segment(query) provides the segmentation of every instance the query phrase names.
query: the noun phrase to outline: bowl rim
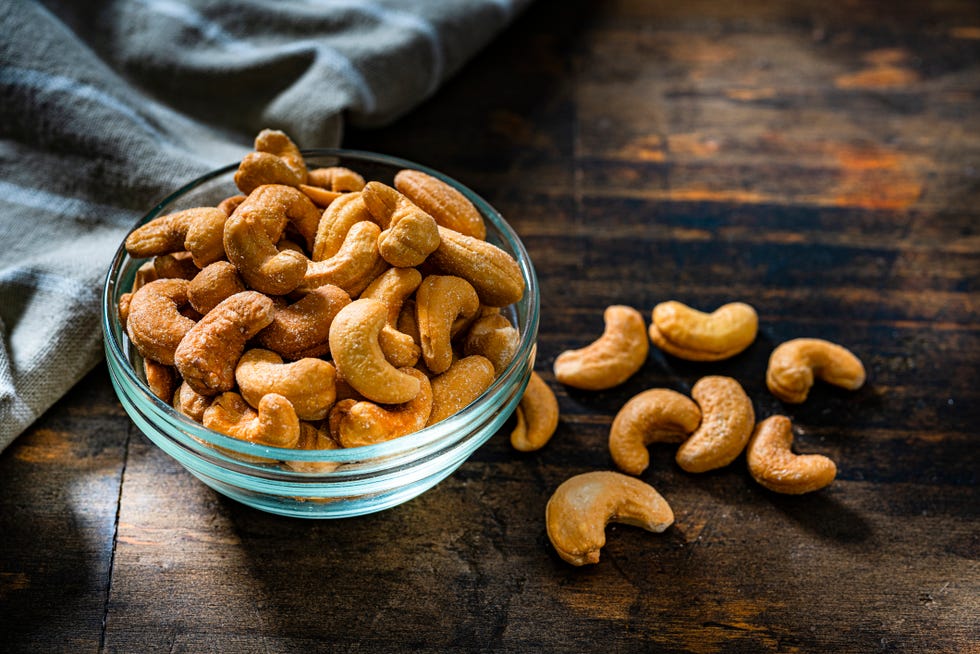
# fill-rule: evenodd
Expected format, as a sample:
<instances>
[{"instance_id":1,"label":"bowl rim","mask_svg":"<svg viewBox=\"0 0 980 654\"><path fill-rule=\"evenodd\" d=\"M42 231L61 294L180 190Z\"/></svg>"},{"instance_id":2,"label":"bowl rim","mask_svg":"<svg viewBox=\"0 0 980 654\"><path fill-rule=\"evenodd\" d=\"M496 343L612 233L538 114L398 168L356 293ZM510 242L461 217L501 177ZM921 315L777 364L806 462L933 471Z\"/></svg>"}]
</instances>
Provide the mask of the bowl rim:
<instances>
[{"instance_id":1,"label":"bowl rim","mask_svg":"<svg viewBox=\"0 0 980 654\"><path fill-rule=\"evenodd\" d=\"M186 435L207 445L216 455L220 447L242 454L282 461L353 463L392 457L442 442L460 430L459 425L477 422L488 398L504 395L526 360L528 369L533 370L537 335L540 317L540 297L536 272L526 248L514 229L490 203L459 181L439 171L407 159L368 151L340 148L301 149L304 158L333 158L351 161L357 160L394 168L418 170L441 180L459 191L477 207L484 219L490 222L517 262L525 284L524 296L518 303L527 301L527 316L520 328L520 339L517 351L509 364L486 390L468 405L440 422L409 434L379 443L357 447L320 450L306 450L268 446L237 439L209 429L177 411L152 393L137 373L114 330L118 325L118 296L125 292L118 288L123 263L129 256L125 249L125 235L109 266L103 283L101 321L104 345L108 355L118 362L129 390L135 391L168 422L168 427L177 427ZM159 201L136 221L127 234L160 215L167 207L195 189L217 178L237 170L240 162L236 161L196 177ZM306 478L331 476L329 472L311 473L277 468L276 473ZM253 468L249 463L222 455L234 464ZM175 438L167 428L168 438ZM446 443L455 442L462 434Z\"/></svg>"}]
</instances>

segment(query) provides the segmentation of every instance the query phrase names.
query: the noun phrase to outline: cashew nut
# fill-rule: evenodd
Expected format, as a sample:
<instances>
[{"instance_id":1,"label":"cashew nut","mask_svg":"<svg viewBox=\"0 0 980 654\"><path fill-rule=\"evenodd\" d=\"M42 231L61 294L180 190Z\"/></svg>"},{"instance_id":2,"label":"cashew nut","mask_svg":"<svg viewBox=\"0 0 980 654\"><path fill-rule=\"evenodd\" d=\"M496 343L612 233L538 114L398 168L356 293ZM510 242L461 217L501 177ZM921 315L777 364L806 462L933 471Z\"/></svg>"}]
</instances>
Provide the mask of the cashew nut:
<instances>
[{"instance_id":1,"label":"cashew nut","mask_svg":"<svg viewBox=\"0 0 980 654\"><path fill-rule=\"evenodd\" d=\"M627 401L614 418L609 435L609 450L615 464L626 473L639 476L649 465L648 445L655 442L680 443L696 430L701 421L701 411L692 399L673 390L657 388L644 391Z\"/></svg>"},{"instance_id":2,"label":"cashew nut","mask_svg":"<svg viewBox=\"0 0 980 654\"><path fill-rule=\"evenodd\" d=\"M378 248L381 255L387 262L396 267L412 267L420 264L438 247L440 238L436 221L395 189L380 182L372 181L365 186L362 195L365 205L383 230L378 237Z\"/></svg>"},{"instance_id":3,"label":"cashew nut","mask_svg":"<svg viewBox=\"0 0 980 654\"><path fill-rule=\"evenodd\" d=\"M416 268L390 268L371 282L360 295L361 298L370 298L382 301L388 309L387 319L388 325L397 326L398 318L405 300L415 292L421 283L423 277Z\"/></svg>"},{"instance_id":4,"label":"cashew nut","mask_svg":"<svg viewBox=\"0 0 980 654\"><path fill-rule=\"evenodd\" d=\"M351 228L359 222L371 222L375 219L368 210L360 192L346 193L334 201L324 210L317 230L312 251L312 260L321 261L334 256L340 249Z\"/></svg>"},{"instance_id":5,"label":"cashew nut","mask_svg":"<svg viewBox=\"0 0 980 654\"><path fill-rule=\"evenodd\" d=\"M257 136L254 143L255 152L250 153L244 157L234 178L235 183L243 193L248 194L263 184L281 184L295 187L307 181L307 167L299 149L285 133L277 130L264 129Z\"/></svg>"},{"instance_id":6,"label":"cashew nut","mask_svg":"<svg viewBox=\"0 0 980 654\"><path fill-rule=\"evenodd\" d=\"M657 347L676 357L693 361L720 361L731 357L745 350L755 339L758 329L758 316L753 307L743 302L728 303L709 313L702 312L676 301L657 304L652 313L652 322L649 329L649 337Z\"/></svg>"},{"instance_id":7,"label":"cashew nut","mask_svg":"<svg viewBox=\"0 0 980 654\"><path fill-rule=\"evenodd\" d=\"M295 412L289 401L281 395L269 394L262 398L256 411L237 393L225 392L215 398L212 403L204 413L203 424L207 428L241 440L274 447L291 448L297 445L300 435L300 424Z\"/></svg>"},{"instance_id":8,"label":"cashew nut","mask_svg":"<svg viewBox=\"0 0 980 654\"><path fill-rule=\"evenodd\" d=\"M169 402L174 394L176 385L176 372L172 366L158 363L149 358L143 360L145 374L147 385L154 395L165 402Z\"/></svg>"},{"instance_id":9,"label":"cashew nut","mask_svg":"<svg viewBox=\"0 0 980 654\"><path fill-rule=\"evenodd\" d=\"M389 324L385 324L379 333L378 338L379 344L386 359L396 368L412 367L417 364L421 355L421 349L410 335L400 332Z\"/></svg>"},{"instance_id":10,"label":"cashew nut","mask_svg":"<svg viewBox=\"0 0 980 654\"><path fill-rule=\"evenodd\" d=\"M336 192L344 193L361 191L365 186L365 179L358 173L345 167L335 166L331 167L318 168L308 172L308 184L316 186Z\"/></svg>"},{"instance_id":11,"label":"cashew nut","mask_svg":"<svg viewBox=\"0 0 980 654\"><path fill-rule=\"evenodd\" d=\"M158 217L136 229L128 235L125 241L125 249L133 258L144 258L187 250L198 255L202 262L210 262L221 258L224 252L214 253L212 241L203 236L215 222L224 222L226 216L220 209L209 207L197 207ZM188 242L188 233L192 234L192 238ZM195 227L198 222L202 224Z\"/></svg>"},{"instance_id":12,"label":"cashew nut","mask_svg":"<svg viewBox=\"0 0 980 654\"><path fill-rule=\"evenodd\" d=\"M304 237L312 240L317 224L310 225L310 220L319 220L319 212L307 198L293 188L280 185L265 185L254 190L226 221L223 234L224 246L228 258L236 267L248 286L257 291L271 295L283 295L295 289L303 280L308 263L306 256L291 250L280 251L276 246L284 231L288 220L292 220Z\"/></svg>"},{"instance_id":13,"label":"cashew nut","mask_svg":"<svg viewBox=\"0 0 980 654\"><path fill-rule=\"evenodd\" d=\"M493 365L497 375L502 374L513 358L519 345L520 335L507 318L500 313L491 313L477 318L468 330L463 345L464 354L468 355L479 354L489 359Z\"/></svg>"},{"instance_id":14,"label":"cashew nut","mask_svg":"<svg viewBox=\"0 0 980 654\"><path fill-rule=\"evenodd\" d=\"M241 355L234 373L242 396L251 406L257 406L263 396L272 393L280 394L291 402L298 417L304 420L319 420L325 418L335 399L335 389L336 369L329 362L316 358L304 358L285 364L279 355L269 350L253 349Z\"/></svg>"},{"instance_id":15,"label":"cashew nut","mask_svg":"<svg viewBox=\"0 0 980 654\"><path fill-rule=\"evenodd\" d=\"M328 341L330 324L341 309L350 303L350 297L340 288L326 283L312 290L296 302L287 306L284 299L276 299L273 321L257 335L258 341L266 348L275 352L288 359L298 359L307 356L321 356L329 351Z\"/></svg>"},{"instance_id":16,"label":"cashew nut","mask_svg":"<svg viewBox=\"0 0 980 654\"><path fill-rule=\"evenodd\" d=\"M818 490L827 486L833 481L836 475L836 464L830 459L820 454L800 455L794 454L791 449L793 438L792 424L789 418L779 415L774 415L764 420L757 425L747 447L747 462L750 473L757 482L771 491L787 494L802 494Z\"/></svg>"},{"instance_id":17,"label":"cashew nut","mask_svg":"<svg viewBox=\"0 0 980 654\"><path fill-rule=\"evenodd\" d=\"M332 284L341 288L352 297L356 297L370 282L388 267L378 252L377 240L381 230L375 223L368 221L361 221L352 226L346 236L340 249L332 256L323 260L315 260L309 263L300 291L304 292L325 284Z\"/></svg>"},{"instance_id":18,"label":"cashew nut","mask_svg":"<svg viewBox=\"0 0 980 654\"><path fill-rule=\"evenodd\" d=\"M772 353L769 360L766 378L768 388L777 397L786 403L801 403L805 401L816 378L848 390L856 390L863 385L866 375L862 362L846 348L822 339L800 338L781 343Z\"/></svg>"},{"instance_id":19,"label":"cashew nut","mask_svg":"<svg viewBox=\"0 0 980 654\"><path fill-rule=\"evenodd\" d=\"M235 194L237 195L229 196L218 203L217 208L223 212L227 217L231 215L238 206L245 200L247 196L242 194Z\"/></svg>"},{"instance_id":20,"label":"cashew nut","mask_svg":"<svg viewBox=\"0 0 980 654\"><path fill-rule=\"evenodd\" d=\"M511 256L501 249L483 240L462 234L454 230L439 226L438 230L440 238L439 245L426 261L445 274L458 276L467 280L474 288L483 304L496 307L503 307L519 301L524 295L524 281L520 267Z\"/></svg>"},{"instance_id":21,"label":"cashew nut","mask_svg":"<svg viewBox=\"0 0 980 654\"><path fill-rule=\"evenodd\" d=\"M323 188L306 184L300 184L296 187L309 198L316 205L321 208L327 208L337 199L343 195L342 193L327 190Z\"/></svg>"},{"instance_id":22,"label":"cashew nut","mask_svg":"<svg viewBox=\"0 0 980 654\"><path fill-rule=\"evenodd\" d=\"M586 347L561 353L554 362L554 373L559 382L576 388L588 390L604 390L621 384L640 369L646 360L649 349L644 319L640 313L630 306L613 305L606 308L604 314L605 328L603 334L595 341Z\"/></svg>"},{"instance_id":23,"label":"cashew nut","mask_svg":"<svg viewBox=\"0 0 980 654\"><path fill-rule=\"evenodd\" d=\"M403 370L398 370L386 360L378 341L379 333L386 323L387 310L384 304L377 300L366 298L354 301L339 311L329 328L329 345L339 375L361 394L372 401L387 404L401 404L416 397L422 389L418 378Z\"/></svg>"},{"instance_id":24,"label":"cashew nut","mask_svg":"<svg viewBox=\"0 0 980 654\"><path fill-rule=\"evenodd\" d=\"M482 215L470 201L457 189L437 178L420 171L406 169L397 173L394 180L395 188L421 209L433 217L438 224L462 234L480 239L486 239L486 230Z\"/></svg>"},{"instance_id":25,"label":"cashew nut","mask_svg":"<svg viewBox=\"0 0 980 654\"><path fill-rule=\"evenodd\" d=\"M189 302L194 309L203 315L207 313L227 297L246 290L245 286L234 265L227 261L216 261L199 271L197 275L189 282L187 293Z\"/></svg>"},{"instance_id":26,"label":"cashew nut","mask_svg":"<svg viewBox=\"0 0 980 654\"><path fill-rule=\"evenodd\" d=\"M172 403L176 411L184 415L199 423L203 423L203 417L206 410L211 404L212 398L201 394L191 388L187 383L182 381L182 382L175 392Z\"/></svg>"},{"instance_id":27,"label":"cashew nut","mask_svg":"<svg viewBox=\"0 0 980 654\"><path fill-rule=\"evenodd\" d=\"M696 473L704 472L728 465L742 452L751 436L755 421L754 409L751 401L737 381L729 377L709 376L700 379L691 390L691 395L701 409L701 425L679 447L675 457L676 462L687 472Z\"/></svg>"},{"instance_id":28,"label":"cashew nut","mask_svg":"<svg viewBox=\"0 0 980 654\"><path fill-rule=\"evenodd\" d=\"M453 276L431 275L423 280L416 292L416 315L420 336L422 356L429 370L434 374L440 374L448 369L453 360L452 339L455 335L468 326L479 310L480 301L472 285L462 278Z\"/></svg>"},{"instance_id":29,"label":"cashew nut","mask_svg":"<svg viewBox=\"0 0 980 654\"><path fill-rule=\"evenodd\" d=\"M210 264L226 258L223 239L224 226L230 213L225 213L230 204L223 209L219 208L206 212L202 212L189 225L184 242L184 249L191 253L195 265L199 268L203 268ZM244 196L236 196L241 197L244 201Z\"/></svg>"},{"instance_id":30,"label":"cashew nut","mask_svg":"<svg viewBox=\"0 0 980 654\"><path fill-rule=\"evenodd\" d=\"M560 557L568 563L578 566L598 563L601 549L605 544L605 527L610 521L640 527L648 531L659 533L664 531L674 522L674 515L666 500L651 486L633 477L610 471L597 471L577 475L563 482L555 491L546 506L546 523L548 536Z\"/></svg>"},{"instance_id":31,"label":"cashew nut","mask_svg":"<svg viewBox=\"0 0 980 654\"><path fill-rule=\"evenodd\" d=\"M431 383L433 399L432 410L427 423L431 425L443 420L467 406L483 393L493 383L495 376L492 363L482 356L474 355L457 360L444 372L432 378Z\"/></svg>"},{"instance_id":32,"label":"cashew nut","mask_svg":"<svg viewBox=\"0 0 980 654\"><path fill-rule=\"evenodd\" d=\"M235 368L247 342L272 321L274 313L272 300L256 291L243 291L222 301L187 332L176 349L174 361L185 382L198 392L205 395L214 395L231 389L234 385L234 374Z\"/></svg>"},{"instance_id":33,"label":"cashew nut","mask_svg":"<svg viewBox=\"0 0 980 654\"><path fill-rule=\"evenodd\" d=\"M301 450L332 450L339 449L340 445L323 429L317 427L311 423L300 421L300 438L294 449ZM330 461L313 461L285 460L284 465L296 472L318 474L324 474L334 471L340 466L340 462Z\"/></svg>"},{"instance_id":34,"label":"cashew nut","mask_svg":"<svg viewBox=\"0 0 980 654\"><path fill-rule=\"evenodd\" d=\"M511 446L522 452L536 451L548 443L558 427L559 405L553 391L537 372L532 371L527 387L515 412L517 424L510 437Z\"/></svg>"},{"instance_id":35,"label":"cashew nut","mask_svg":"<svg viewBox=\"0 0 980 654\"><path fill-rule=\"evenodd\" d=\"M175 352L184 336L196 323L192 320L182 315L178 309L187 302L187 281L180 279L162 279L150 282L138 289L131 297L128 317L126 323L127 333L132 343L143 357L167 365L173 365Z\"/></svg>"},{"instance_id":36,"label":"cashew nut","mask_svg":"<svg viewBox=\"0 0 980 654\"><path fill-rule=\"evenodd\" d=\"M400 372L415 379L419 385L419 392L411 400L393 407L383 407L368 401L338 403L334 409L339 415L331 417L336 426L339 442L345 448L369 445L386 441L417 431L425 427L433 406L433 392L428 379L423 373L414 368L403 368Z\"/></svg>"},{"instance_id":37,"label":"cashew nut","mask_svg":"<svg viewBox=\"0 0 980 654\"><path fill-rule=\"evenodd\" d=\"M156 256L153 260L153 264L157 279L182 279L189 280L193 278L200 270L193 261L189 252L182 251Z\"/></svg>"}]
</instances>

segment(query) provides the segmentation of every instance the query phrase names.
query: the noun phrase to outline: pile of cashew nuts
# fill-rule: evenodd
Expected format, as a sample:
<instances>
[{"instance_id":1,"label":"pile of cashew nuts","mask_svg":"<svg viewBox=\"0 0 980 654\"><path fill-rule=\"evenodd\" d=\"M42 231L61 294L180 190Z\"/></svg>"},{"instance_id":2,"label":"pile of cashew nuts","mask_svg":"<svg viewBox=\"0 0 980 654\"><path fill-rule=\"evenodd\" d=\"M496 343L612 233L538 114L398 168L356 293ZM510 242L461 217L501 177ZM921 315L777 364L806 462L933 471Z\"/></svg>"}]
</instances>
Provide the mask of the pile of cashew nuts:
<instances>
[{"instance_id":1,"label":"pile of cashew nuts","mask_svg":"<svg viewBox=\"0 0 980 654\"><path fill-rule=\"evenodd\" d=\"M728 466L745 450L749 472L755 481L771 491L790 494L808 493L829 485L837 475L834 461L818 454L799 455L792 452L793 433L790 418L776 414L757 423L752 401L735 378L707 375L696 382L688 396L667 388L647 389L628 400L614 418L607 443L614 464L623 472L599 471L576 475L559 486L546 506L547 535L561 558L575 565L596 564L605 541L604 527L610 522L627 523L659 534L673 524L673 512L662 496L651 486L636 478L649 466L648 445L655 442L678 443L675 461L685 472L700 473ZM647 357L650 341L668 354L691 361L721 361L744 351L755 339L759 325L756 311L748 304L734 301L708 314L672 300L655 306L648 329L642 315L633 307L616 305L606 308L604 334L586 347L561 353L554 361L555 378L561 383L578 389L603 390L623 383L641 368ZM779 344L769 358L766 380L768 389L784 403L804 403L816 379L850 390L860 389L866 379L862 362L846 348L821 339L801 338Z\"/></svg>"},{"instance_id":2,"label":"pile of cashew nuts","mask_svg":"<svg viewBox=\"0 0 980 654\"><path fill-rule=\"evenodd\" d=\"M506 252L485 240L487 230L479 210L457 189L421 171L401 170L392 187L341 166L309 170L297 145L283 132L264 129L234 175L239 192L213 207L198 207L160 216L134 230L124 243L129 256L148 259L139 269L131 291L121 296L118 309L129 339L142 357L147 384L155 395L205 427L238 439L280 448L323 449L369 445L403 436L445 419L476 399L510 363L518 347L519 333L500 309L522 298L525 284L518 263ZM326 472L334 465L284 461L284 465L307 472Z\"/></svg>"}]
</instances>

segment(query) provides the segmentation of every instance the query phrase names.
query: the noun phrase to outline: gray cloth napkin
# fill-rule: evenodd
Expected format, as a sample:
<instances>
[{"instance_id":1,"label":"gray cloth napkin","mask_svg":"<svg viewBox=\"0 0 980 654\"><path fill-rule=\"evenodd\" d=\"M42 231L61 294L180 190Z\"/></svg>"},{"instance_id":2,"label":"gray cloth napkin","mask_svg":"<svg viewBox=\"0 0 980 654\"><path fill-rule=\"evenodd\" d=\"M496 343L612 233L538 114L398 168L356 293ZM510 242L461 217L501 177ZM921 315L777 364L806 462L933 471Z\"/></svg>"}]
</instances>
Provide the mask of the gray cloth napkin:
<instances>
[{"instance_id":1,"label":"gray cloth napkin","mask_svg":"<svg viewBox=\"0 0 980 654\"><path fill-rule=\"evenodd\" d=\"M205 171L239 160L261 128L284 129L302 148L340 145L344 120L367 126L391 121L426 97L509 22L528 0L287 0L127 0L92 2L14 0L0 4L0 341L0 445L3 449L101 359L100 296L102 281L115 250L139 216L172 191Z\"/></svg>"}]
</instances>

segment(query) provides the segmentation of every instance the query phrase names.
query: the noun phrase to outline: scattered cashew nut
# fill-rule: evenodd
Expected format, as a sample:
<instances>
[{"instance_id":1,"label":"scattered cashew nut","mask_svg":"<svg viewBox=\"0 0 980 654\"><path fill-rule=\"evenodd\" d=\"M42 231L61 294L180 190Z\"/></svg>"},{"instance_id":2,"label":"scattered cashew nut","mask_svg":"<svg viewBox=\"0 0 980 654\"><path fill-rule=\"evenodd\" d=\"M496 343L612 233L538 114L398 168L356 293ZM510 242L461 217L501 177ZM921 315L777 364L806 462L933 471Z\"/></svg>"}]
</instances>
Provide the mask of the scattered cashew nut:
<instances>
[{"instance_id":1,"label":"scattered cashew nut","mask_svg":"<svg viewBox=\"0 0 980 654\"><path fill-rule=\"evenodd\" d=\"M595 341L586 347L561 353L554 362L554 372L558 382L577 388L587 390L604 390L621 384L640 369L646 360L649 349L645 323L641 314L631 306L613 305L606 308L604 314L605 328L603 334Z\"/></svg>"},{"instance_id":2,"label":"scattered cashew nut","mask_svg":"<svg viewBox=\"0 0 980 654\"><path fill-rule=\"evenodd\" d=\"M822 339L800 338L781 343L771 354L767 368L766 381L769 390L777 397L786 403L801 403L805 401L815 378L849 390L856 390L862 386L867 376L861 360L846 348Z\"/></svg>"},{"instance_id":3,"label":"scattered cashew nut","mask_svg":"<svg viewBox=\"0 0 980 654\"><path fill-rule=\"evenodd\" d=\"M827 486L835 479L837 469L834 461L820 454L798 455L792 452L793 433L791 420L786 416L774 415L764 420L757 425L747 447L747 464L751 475L759 484L772 491L787 494L802 494L818 490Z\"/></svg>"},{"instance_id":4,"label":"scattered cashew nut","mask_svg":"<svg viewBox=\"0 0 980 654\"><path fill-rule=\"evenodd\" d=\"M648 445L655 442L676 443L682 442L697 429L701 421L701 412L696 403L686 396L669 389L657 388L643 391L626 402L614 418L609 435L609 451L616 466L628 474L639 475L649 466Z\"/></svg>"},{"instance_id":5,"label":"scattered cashew nut","mask_svg":"<svg viewBox=\"0 0 980 654\"><path fill-rule=\"evenodd\" d=\"M732 357L746 349L755 339L758 329L758 317L754 308L746 303L736 302L725 304L711 313L704 313L677 301L659 303L652 312L652 322L649 328L650 339L660 349L679 358L694 361L719 361Z\"/></svg>"},{"instance_id":6,"label":"scattered cashew nut","mask_svg":"<svg viewBox=\"0 0 980 654\"><path fill-rule=\"evenodd\" d=\"M633 477L610 471L597 471L577 475L563 482L555 491L546 506L546 523L548 536L560 557L568 563L578 566L598 563L601 549L605 544L605 527L611 521L640 527L648 531L659 533L664 531L674 522L674 515L668 503L653 487Z\"/></svg>"},{"instance_id":7,"label":"scattered cashew nut","mask_svg":"<svg viewBox=\"0 0 980 654\"><path fill-rule=\"evenodd\" d=\"M520 452L529 452L538 450L548 443L557 429L559 417L559 405L553 391L537 372L532 371L527 387L515 412L517 425L510 435L511 446Z\"/></svg>"},{"instance_id":8,"label":"scattered cashew nut","mask_svg":"<svg viewBox=\"0 0 980 654\"><path fill-rule=\"evenodd\" d=\"M683 470L693 473L704 472L726 466L742 452L751 436L755 423L755 416L752 402L738 382L730 377L708 376L700 379L691 390L691 395L701 410L701 424L678 448L675 459Z\"/></svg>"}]
</instances>

